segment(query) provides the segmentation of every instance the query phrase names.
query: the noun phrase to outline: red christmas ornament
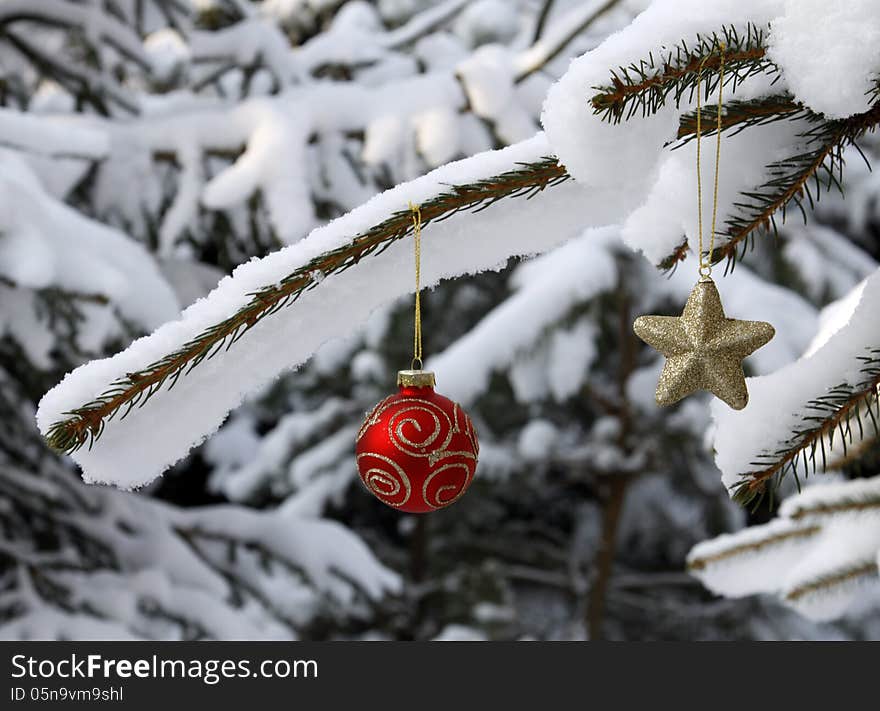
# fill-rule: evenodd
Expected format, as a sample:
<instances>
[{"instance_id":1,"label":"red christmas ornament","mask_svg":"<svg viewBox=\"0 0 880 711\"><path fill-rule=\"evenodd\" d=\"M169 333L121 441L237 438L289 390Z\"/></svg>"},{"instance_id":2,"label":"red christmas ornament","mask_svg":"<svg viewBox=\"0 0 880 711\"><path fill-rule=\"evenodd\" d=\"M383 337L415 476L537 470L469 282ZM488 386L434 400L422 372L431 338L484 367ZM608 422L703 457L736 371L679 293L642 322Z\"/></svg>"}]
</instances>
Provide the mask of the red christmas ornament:
<instances>
[{"instance_id":1,"label":"red christmas ornament","mask_svg":"<svg viewBox=\"0 0 880 711\"><path fill-rule=\"evenodd\" d=\"M368 415L357 436L356 453L359 474L367 489L387 505L409 513L426 513L449 505L462 496L473 480L479 449L476 432L468 415L459 405L434 391L434 373L419 370L399 371L398 378L399 392L384 399Z\"/></svg>"}]
</instances>

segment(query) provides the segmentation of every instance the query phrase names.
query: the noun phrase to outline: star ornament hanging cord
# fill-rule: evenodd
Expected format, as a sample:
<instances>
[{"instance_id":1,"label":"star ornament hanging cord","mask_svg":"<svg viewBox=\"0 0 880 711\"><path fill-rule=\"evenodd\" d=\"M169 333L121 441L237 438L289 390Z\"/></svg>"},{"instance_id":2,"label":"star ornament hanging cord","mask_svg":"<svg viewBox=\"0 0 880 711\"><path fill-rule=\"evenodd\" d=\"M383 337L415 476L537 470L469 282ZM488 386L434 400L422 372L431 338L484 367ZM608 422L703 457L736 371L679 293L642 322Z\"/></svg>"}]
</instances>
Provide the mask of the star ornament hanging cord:
<instances>
[{"instance_id":1,"label":"star ornament hanging cord","mask_svg":"<svg viewBox=\"0 0 880 711\"><path fill-rule=\"evenodd\" d=\"M656 390L656 400L659 406L668 406L699 390L708 390L735 410L743 409L749 401L742 360L772 339L775 333L773 326L767 322L738 320L725 317L719 293L711 277L717 215L724 76L724 48L722 44L720 52L713 209L708 250L704 251L703 242L701 151L701 88L700 79L707 56L698 68L696 133L699 255L699 279L692 291L680 317L656 316L642 316L635 320L633 327L637 336L664 355L666 359Z\"/></svg>"}]
</instances>

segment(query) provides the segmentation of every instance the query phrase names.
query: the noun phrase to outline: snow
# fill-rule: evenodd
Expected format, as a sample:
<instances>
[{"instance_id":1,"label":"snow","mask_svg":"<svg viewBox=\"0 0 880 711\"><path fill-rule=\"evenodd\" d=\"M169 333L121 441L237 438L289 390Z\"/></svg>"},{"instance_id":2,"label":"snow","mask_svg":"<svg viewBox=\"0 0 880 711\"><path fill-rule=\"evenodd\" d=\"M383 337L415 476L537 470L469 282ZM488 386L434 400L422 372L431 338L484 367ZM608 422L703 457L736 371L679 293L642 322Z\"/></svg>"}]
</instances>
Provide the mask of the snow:
<instances>
[{"instance_id":1,"label":"snow","mask_svg":"<svg viewBox=\"0 0 880 711\"><path fill-rule=\"evenodd\" d=\"M846 294L836 301L832 302L823 308L819 315L819 326L809 345L804 352L804 357L810 357L836 335L839 330L847 324L861 301L866 281L861 281Z\"/></svg>"},{"instance_id":2,"label":"snow","mask_svg":"<svg viewBox=\"0 0 880 711\"><path fill-rule=\"evenodd\" d=\"M867 68L880 66L880 16L868 9L872 2L834 3L770 0L725 0L709 4L692 0L658 0L624 29L575 61L547 95L542 121L555 152L572 175L586 186L617 185L630 196L623 232L625 242L656 263L671 253L685 235L692 246L697 245L694 141L672 152L680 116L694 109L695 98L686 94L677 107L670 100L656 114L614 124L593 113L589 100L598 87L609 85L612 70L649 56L658 57L681 40L707 34L729 24L741 27L748 20L759 27L771 23L771 57L782 66L783 78L772 85L765 75L758 75L736 84L736 99L747 99L778 93L787 87L806 105L833 118L867 110L869 99L865 94L877 77ZM763 182L765 165L798 152L797 124L785 123L727 136L722 149L718 225L722 225L738 194ZM714 153L704 150L704 176L714 172ZM704 190L704 215L711 213L712 190ZM705 102L717 101L717 93Z\"/></svg>"},{"instance_id":3,"label":"snow","mask_svg":"<svg viewBox=\"0 0 880 711\"><path fill-rule=\"evenodd\" d=\"M424 281L428 287L464 274L505 267L510 258L547 253L512 269L507 296L468 333L430 360L443 392L475 405L499 373L508 377L523 419L493 442L492 423L475 407L485 439L481 467L497 481L575 451L598 472L642 471L654 465L644 446L622 453L620 420L611 416L569 425L550 415L606 374L606 324L595 311L611 289L633 291L638 307L681 305L695 279L690 262L667 281L623 252L623 243L657 262L696 233L694 143L672 150L675 129L693 99L612 127L593 115L588 99L616 68L726 23L770 25L770 56L784 71L776 86L757 76L738 87L737 99L786 91L832 118L863 110L876 75L880 23L870 3L658 0L633 24L581 58L551 91L543 114L547 135L535 135L537 106L566 57L543 64L602 2L559 3L539 43L529 46L538 5L486 0L385 0L375 3L328 0L230 0L246 20L212 32L172 29L149 2L141 33L123 24L135 12L121 3L117 18L98 4L8 0L0 17L23 10L75 25L102 66L85 74L90 88L115 100L109 118L84 111L63 88L44 80L31 96L0 110L0 336L10 336L36 370L56 370L59 339L35 307L46 290L102 297L109 303L75 303L82 318L70 345L76 358L129 338L129 327L158 330L119 355L81 367L44 398L37 417L42 430L122 377L173 351L324 251L338 247L391 213L465 183L556 152L577 179L528 200L511 200L425 227ZM320 519L329 506L341 503L354 477L350 451L363 395L371 396L399 365L385 358L394 307L411 296L412 245L400 242L343 273L311 272L311 288L295 305L258 324L246 337L123 420L113 419L97 447L75 454L87 481L141 487L215 431L234 407L254 397L202 451L214 491L237 503L285 502L261 513L238 505L182 510L109 489L56 488L43 478L21 473L22 485L58 503L74 491L91 501L80 535L107 544L122 569L52 571L53 580L71 586L73 602L107 619L55 610L24 582L13 586L28 611L2 630L17 636L173 636L181 631L151 617L179 616L211 637L284 637L336 604L351 616L402 585L350 530ZM713 435L727 484L748 460L786 436L806 398L856 374L857 358L876 338L877 264L849 240L875 218L877 179L865 176L855 189L856 208L828 227L785 228L785 261L813 304L842 299L820 313L792 290L765 281L778 263L717 278L729 316L773 321L779 335L747 362L754 397L748 419L715 408ZM770 534L821 525L821 532L749 555L728 555L705 571L706 584L723 594L775 593L814 620L849 614L864 584L860 577L827 593L801 594L817 580L878 559L880 528L873 507L877 484L868 480L814 487L784 503L779 521L703 545L704 552L723 552ZM740 192L763 181L765 164L799 150L798 125L784 122L726 137L722 148L721 221ZM647 476L633 486L620 535L643 540L671 520L691 535L706 535L706 509L676 495L677 480ZM627 386L634 412L653 414L653 390L661 359L646 354ZM205 253L232 247L218 262L231 265L281 243L288 247L242 266L218 284L219 272L192 268ZM342 370L353 379L352 394L315 406L308 388ZM708 399L683 402L661 428L702 431ZM622 4L567 49L591 47L642 0ZM270 385L311 357L307 388L294 393ZM485 631L452 624L438 638L485 638ZM471 607L475 623L492 623L507 607ZM691 475L708 498L708 467L690 458ZM450 160L518 140L520 145L445 165ZM866 505L855 512L827 508L853 500ZM452 307L480 305L463 290ZM47 562L14 539L16 554ZM386 32L381 19L393 15L403 24ZM317 230L319 221L367 203ZM705 151L704 176L714 169L713 151ZM376 188L404 183L367 202ZM128 100L132 116L111 115ZM139 242L159 255L158 267Z\"/></svg>"},{"instance_id":4,"label":"snow","mask_svg":"<svg viewBox=\"0 0 880 711\"><path fill-rule=\"evenodd\" d=\"M848 0L844 2L829 2L822 0L786 0L784 14L774 20L771 27L769 56L782 70L795 97L814 111L830 118L840 118L866 111L870 105L869 91L876 85L876 72L880 65L880 18L875 0Z\"/></svg>"},{"instance_id":5,"label":"snow","mask_svg":"<svg viewBox=\"0 0 880 711\"><path fill-rule=\"evenodd\" d=\"M541 37L527 50L521 54L517 61L517 75L521 76L545 64L558 46L569 38L573 28L580 27L592 17L599 7L604 4L604 0L592 0L591 2L575 3L558 20L554 19L550 24L545 27Z\"/></svg>"},{"instance_id":6,"label":"snow","mask_svg":"<svg viewBox=\"0 0 880 711\"><path fill-rule=\"evenodd\" d=\"M797 496L786 499L780 507L779 512L781 516L800 520L806 523L823 524L830 520L843 516L849 518L880 517L880 478L874 478L825 483L821 482L807 488ZM859 508L857 504L863 504L864 508Z\"/></svg>"},{"instance_id":7,"label":"snow","mask_svg":"<svg viewBox=\"0 0 880 711\"><path fill-rule=\"evenodd\" d=\"M103 488L87 489L72 482L67 475L51 465L40 478L10 466L3 469L4 482L31 497L37 497L46 511L58 507L80 542L92 542L101 549L84 568L75 544L54 551L31 548L14 539L0 542L0 552L28 565L10 566L8 573L18 579L0 593L2 605L22 612L0 626L0 637L14 639L178 639L183 636L217 639L288 639L316 616L341 608L355 618L367 603L400 589L400 577L380 563L355 534L334 522L301 519L290 502L281 507L261 511L227 505L189 508L174 507L160 501ZM65 605L58 609L36 585L49 580L65 593Z\"/></svg>"},{"instance_id":8,"label":"snow","mask_svg":"<svg viewBox=\"0 0 880 711\"><path fill-rule=\"evenodd\" d=\"M196 215L200 205L216 211L239 206L258 191L265 200L274 230L285 245L299 240L317 224L308 176L310 141L315 134L330 135L367 129L368 135L367 158L376 161L388 158L401 143L401 127L416 126L438 112L460 109L464 103L464 94L452 75L428 73L370 87L362 84L317 81L303 86L292 86L277 97L254 97L231 108L215 102L188 100L174 112L172 100L152 108L145 118L122 127L114 127L117 140L135 143L142 151L174 153L184 168L180 188L161 228L165 252ZM207 150L236 151L245 143L245 151L229 166L201 185L200 159ZM436 159L453 153L448 139L438 135L439 146L432 145L425 131L434 129L430 126L422 129L420 141ZM381 126L384 149L372 147L377 138L369 134ZM127 212L139 213L137 203Z\"/></svg>"},{"instance_id":9,"label":"snow","mask_svg":"<svg viewBox=\"0 0 880 711\"><path fill-rule=\"evenodd\" d=\"M469 46L476 47L495 41L499 42L508 41L516 34L519 23L515 4L501 0L472 0L456 21L456 33L465 39Z\"/></svg>"},{"instance_id":10,"label":"snow","mask_svg":"<svg viewBox=\"0 0 880 711\"><path fill-rule=\"evenodd\" d=\"M446 642L471 642L488 641L487 636L481 630L458 624L450 624L443 629L438 635L434 637L433 641Z\"/></svg>"},{"instance_id":11,"label":"snow","mask_svg":"<svg viewBox=\"0 0 880 711\"><path fill-rule=\"evenodd\" d=\"M154 75L162 81L170 81L176 72L180 71L189 63L191 56L191 51L185 40L176 30L169 28L163 28L146 36L143 45L150 61Z\"/></svg>"},{"instance_id":12,"label":"snow","mask_svg":"<svg viewBox=\"0 0 880 711\"><path fill-rule=\"evenodd\" d=\"M696 161L696 142L692 141L677 149L664 152L660 159L656 179L642 202L625 220L622 232L623 239L632 248L640 251L655 265L675 251L685 237L694 251L699 243ZM741 192L751 190L764 181L764 165L799 153L795 127L784 121L773 125L761 127L761 131L744 131L735 135L727 134L722 144L718 200L719 209L717 219L718 231L722 230L726 219L738 209L733 206L742 200ZM704 140L702 155L704 236L707 250L714 193L710 188L715 169L714 141Z\"/></svg>"},{"instance_id":13,"label":"snow","mask_svg":"<svg viewBox=\"0 0 880 711\"><path fill-rule=\"evenodd\" d=\"M191 51L194 60L201 61L218 58L233 62L241 67L254 64L257 59L261 60L280 81L287 81L296 75L289 43L277 25L270 20L254 17L215 32L194 32L191 41Z\"/></svg>"},{"instance_id":14,"label":"snow","mask_svg":"<svg viewBox=\"0 0 880 711\"><path fill-rule=\"evenodd\" d=\"M59 640L100 641L107 640L116 641L137 640L141 638L118 622L101 620L90 616L68 614L61 610L43 607L36 611L24 614L5 624L0 629L0 639L8 641L55 641Z\"/></svg>"},{"instance_id":15,"label":"snow","mask_svg":"<svg viewBox=\"0 0 880 711\"><path fill-rule=\"evenodd\" d=\"M552 454L559 437L558 429L549 421L542 419L531 420L521 431L517 447L517 452L526 462L545 462Z\"/></svg>"},{"instance_id":16,"label":"snow","mask_svg":"<svg viewBox=\"0 0 880 711\"><path fill-rule=\"evenodd\" d=\"M431 29L439 26L448 20L454 17L462 10L467 8L472 4L472 0L444 0L426 8L420 13L413 14L405 24L387 33L384 42L387 47L397 47L410 42L428 33Z\"/></svg>"},{"instance_id":17,"label":"snow","mask_svg":"<svg viewBox=\"0 0 880 711\"><path fill-rule=\"evenodd\" d=\"M777 594L787 604L809 619L821 621L840 618L862 598L878 590L876 571L869 572L880 548L880 508L877 504L880 482L868 479L814 485L784 502L776 520L697 544L688 556L689 562L704 561L693 573L710 589L726 596L740 596L761 593ZM869 574L848 575L849 571L866 569Z\"/></svg>"},{"instance_id":18,"label":"snow","mask_svg":"<svg viewBox=\"0 0 880 711\"><path fill-rule=\"evenodd\" d=\"M179 186L173 201L163 218L159 231L160 254L167 257L172 254L178 236L186 229L192 227L197 215L198 197L202 190L203 181L200 150L196 143L181 139L177 146L176 156L181 168Z\"/></svg>"},{"instance_id":19,"label":"snow","mask_svg":"<svg viewBox=\"0 0 880 711\"><path fill-rule=\"evenodd\" d=\"M72 155L82 158L101 159L106 156L110 148L108 138L105 133L69 116L35 116L10 109L2 108L0 112L0 134L4 145L11 146L40 154L48 155L59 154Z\"/></svg>"},{"instance_id":20,"label":"snow","mask_svg":"<svg viewBox=\"0 0 880 711\"><path fill-rule=\"evenodd\" d=\"M204 263L174 258L158 259L158 265L162 275L173 290L180 304L184 307L188 306L209 293L225 275L217 268Z\"/></svg>"},{"instance_id":21,"label":"snow","mask_svg":"<svg viewBox=\"0 0 880 711\"><path fill-rule=\"evenodd\" d=\"M58 22L78 27L90 38L103 38L120 52L145 65L147 64L147 59L139 38L130 28L118 20L112 13L96 12L88 5L81 5L73 3L59 3L54 0L5 0L0 6L0 20L24 15L51 23Z\"/></svg>"},{"instance_id":22,"label":"snow","mask_svg":"<svg viewBox=\"0 0 880 711\"><path fill-rule=\"evenodd\" d=\"M839 315L835 336L801 359L770 374L748 379L750 402L744 410L734 412L715 401L712 411L717 430L715 442L716 463L721 470L725 486L730 487L738 483L740 475L753 469L752 462L764 452L772 452L789 437L790 431L800 423L805 403L823 395L830 389L842 383L857 384L861 379L859 372L863 364L858 359L866 354L866 344L880 343L880 324L876 317L880 294L880 270L876 270L860 287L860 298L850 316L845 308Z\"/></svg>"},{"instance_id":23,"label":"snow","mask_svg":"<svg viewBox=\"0 0 880 711\"><path fill-rule=\"evenodd\" d=\"M810 533L812 525L780 519L763 525L750 527L734 534L726 534L701 543L694 547L688 557L689 566L698 560L721 556L717 561L708 563L706 568L692 571L706 587L716 593L734 597L763 593L777 592L784 587L787 572L799 561L812 546L815 535ZM772 541L756 549L742 549L761 541Z\"/></svg>"},{"instance_id":24,"label":"snow","mask_svg":"<svg viewBox=\"0 0 880 711\"><path fill-rule=\"evenodd\" d=\"M445 351L427 361L426 366L437 374L438 386L451 397L466 405L486 390L492 372L510 365L523 350L533 348L550 327L567 315L574 305L610 288L616 282L616 270L610 248L618 234L615 228L591 230L550 253L525 263L518 267L511 280L515 293L502 304L484 317L479 324ZM553 375L556 392L565 394L567 373L563 370ZM580 362L586 367L590 353L574 353L570 365L574 371ZM564 335L561 342L566 347ZM564 352L554 358L564 357Z\"/></svg>"},{"instance_id":25,"label":"snow","mask_svg":"<svg viewBox=\"0 0 880 711\"><path fill-rule=\"evenodd\" d=\"M491 121L498 136L506 142L515 142L524 139L535 132L536 127L530 113L516 101L511 54L506 48L496 45L488 45L478 49L467 59L458 64L457 73L465 88L471 109L476 116Z\"/></svg>"},{"instance_id":26,"label":"snow","mask_svg":"<svg viewBox=\"0 0 880 711\"><path fill-rule=\"evenodd\" d=\"M665 48L673 47L684 38L696 37L698 33L708 34L727 24L743 22L746 18L758 25L765 24L781 13L781 0L719 0L710 4L693 0L657 0L622 31L612 35L596 48L572 62L566 74L551 88L546 101L542 120L549 139L561 161L576 179L587 185L617 184L632 196L632 208L638 206L657 177L664 145L675 138L679 116L692 108L684 102L677 108L670 102L654 115L616 124L604 121L594 113L589 100L596 92L595 87L609 85L612 70L649 56L663 56ZM738 88L748 92L747 81Z\"/></svg>"},{"instance_id":27,"label":"snow","mask_svg":"<svg viewBox=\"0 0 880 711\"><path fill-rule=\"evenodd\" d=\"M123 315L147 329L155 328L178 313L177 300L146 250L114 229L88 218L44 192L37 178L20 157L12 151L0 150L0 196L0 228L4 234L0 246L0 273L20 286L37 289L53 287L80 294L105 296L115 303Z\"/></svg>"},{"instance_id":28,"label":"snow","mask_svg":"<svg viewBox=\"0 0 880 711\"><path fill-rule=\"evenodd\" d=\"M820 302L826 298L841 299L850 290L854 281L860 281L870 275L879 266L867 253L833 229L819 225L807 225L799 230L799 238L788 241L783 248L785 258L803 279L807 293L813 301Z\"/></svg>"},{"instance_id":29,"label":"snow","mask_svg":"<svg viewBox=\"0 0 880 711\"><path fill-rule=\"evenodd\" d=\"M194 527L198 535L235 531L236 539L264 547L271 553L283 560L294 562L318 588L329 593L344 603L352 603L357 589L349 581L355 581L370 598L376 599L388 592L399 592L401 583L399 576L380 564L362 541L338 522L326 520L311 520L292 515L282 506L274 516L249 511L241 507L229 506L217 506L209 509L188 511L184 519L187 525Z\"/></svg>"},{"instance_id":30,"label":"snow","mask_svg":"<svg viewBox=\"0 0 880 711\"><path fill-rule=\"evenodd\" d=\"M233 501L248 501L255 497L261 488L270 483L276 491L287 493L305 488L314 479L334 469L335 464L353 449L353 433L344 426L333 436L324 441L316 441L317 437L336 421L345 421L346 411L341 401L331 398L312 412L293 412L281 419L271 432L261 438L257 437L252 421L245 417L236 417L206 444L205 457L216 466L212 486ZM353 476L355 469L352 463L349 472Z\"/></svg>"},{"instance_id":31,"label":"snow","mask_svg":"<svg viewBox=\"0 0 880 711\"><path fill-rule=\"evenodd\" d=\"M559 329L553 333L548 361L547 375L549 388L556 402L564 402L581 391L582 384L597 354L596 338L598 334L595 325L589 320L585 318L580 320L571 329Z\"/></svg>"},{"instance_id":32,"label":"snow","mask_svg":"<svg viewBox=\"0 0 880 711\"><path fill-rule=\"evenodd\" d=\"M819 538L808 556L804 557L789 573L780 592L782 598L804 616L810 619L821 621L836 619L844 615L862 594L876 595L880 590L877 580L877 570L836 584L832 588L803 591L824 576L843 576L850 570L874 565L880 548L880 518L876 517L870 520L849 520L837 522Z\"/></svg>"},{"instance_id":33,"label":"snow","mask_svg":"<svg viewBox=\"0 0 880 711\"><path fill-rule=\"evenodd\" d=\"M54 344L54 339L50 329L38 316L32 302L32 295L25 290L10 288L0 283L0 334L11 336L22 348L25 356L39 367L46 369L51 368L51 351ZM0 264L4 263L4 251L0 240Z\"/></svg>"},{"instance_id":34,"label":"snow","mask_svg":"<svg viewBox=\"0 0 880 711\"><path fill-rule=\"evenodd\" d=\"M417 146L421 154L425 159L429 166L435 167L453 160L459 152L459 131L457 114L450 109L438 107L427 111L415 118Z\"/></svg>"}]
</instances>

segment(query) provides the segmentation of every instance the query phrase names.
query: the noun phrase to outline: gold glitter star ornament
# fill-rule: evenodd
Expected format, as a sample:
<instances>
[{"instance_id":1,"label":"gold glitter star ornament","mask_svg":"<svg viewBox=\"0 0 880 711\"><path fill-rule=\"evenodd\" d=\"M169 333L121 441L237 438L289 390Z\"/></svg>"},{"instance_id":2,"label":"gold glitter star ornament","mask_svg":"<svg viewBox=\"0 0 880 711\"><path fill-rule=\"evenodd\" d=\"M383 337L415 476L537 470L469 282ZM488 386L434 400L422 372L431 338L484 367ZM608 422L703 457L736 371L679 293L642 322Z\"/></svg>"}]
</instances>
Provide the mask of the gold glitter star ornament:
<instances>
[{"instance_id":1,"label":"gold glitter star ornament","mask_svg":"<svg viewBox=\"0 0 880 711\"><path fill-rule=\"evenodd\" d=\"M718 291L712 279L704 276L697 283L691 293L680 317L644 316L637 318L633 325L636 335L665 356L666 361L660 376L656 392L656 402L662 406L671 405L698 390L708 390L736 410L744 408L749 400L742 365L743 359L771 340L775 333L773 326L767 322L730 319L725 316Z\"/></svg>"}]
</instances>

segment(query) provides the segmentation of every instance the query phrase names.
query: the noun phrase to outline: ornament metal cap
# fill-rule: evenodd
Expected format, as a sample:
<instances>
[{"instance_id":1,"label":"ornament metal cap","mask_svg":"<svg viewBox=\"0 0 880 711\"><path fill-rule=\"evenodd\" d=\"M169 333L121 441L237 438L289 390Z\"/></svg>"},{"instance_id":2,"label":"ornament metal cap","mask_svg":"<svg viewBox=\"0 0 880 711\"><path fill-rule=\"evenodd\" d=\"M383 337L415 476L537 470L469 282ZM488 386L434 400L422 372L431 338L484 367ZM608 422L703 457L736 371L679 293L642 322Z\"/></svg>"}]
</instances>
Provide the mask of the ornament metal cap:
<instances>
[{"instance_id":1,"label":"ornament metal cap","mask_svg":"<svg viewBox=\"0 0 880 711\"><path fill-rule=\"evenodd\" d=\"M398 387L435 387L435 375L432 371L416 370L398 370L397 383Z\"/></svg>"}]
</instances>

